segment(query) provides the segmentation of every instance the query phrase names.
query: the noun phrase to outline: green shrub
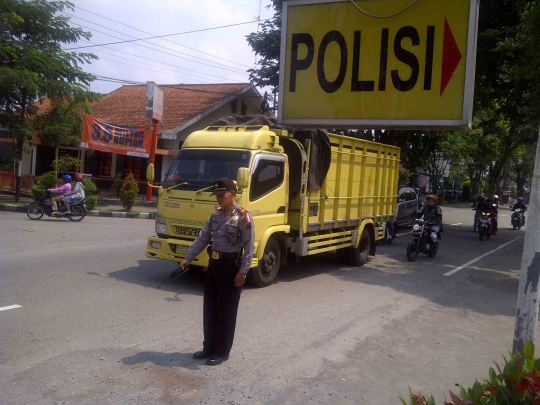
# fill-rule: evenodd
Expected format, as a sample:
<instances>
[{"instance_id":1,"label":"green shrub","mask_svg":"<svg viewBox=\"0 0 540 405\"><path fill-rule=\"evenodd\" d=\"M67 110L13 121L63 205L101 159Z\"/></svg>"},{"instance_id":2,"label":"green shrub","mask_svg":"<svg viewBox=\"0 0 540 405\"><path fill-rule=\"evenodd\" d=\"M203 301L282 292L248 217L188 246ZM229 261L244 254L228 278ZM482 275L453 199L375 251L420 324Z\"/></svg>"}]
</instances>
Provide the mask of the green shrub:
<instances>
[{"instance_id":1,"label":"green shrub","mask_svg":"<svg viewBox=\"0 0 540 405\"><path fill-rule=\"evenodd\" d=\"M137 183L134 178L133 174L130 173L124 182L120 190L120 199L122 202L122 206L128 211L130 211L132 207L136 200L139 191Z\"/></svg>"},{"instance_id":2,"label":"green shrub","mask_svg":"<svg viewBox=\"0 0 540 405\"><path fill-rule=\"evenodd\" d=\"M32 189L31 188L33 198L37 201L38 200L45 196L46 192L46 189L42 187L38 186L33 186Z\"/></svg>"},{"instance_id":3,"label":"green shrub","mask_svg":"<svg viewBox=\"0 0 540 405\"><path fill-rule=\"evenodd\" d=\"M89 178L85 177L83 180L83 185L85 189L85 194L86 206L88 210L93 210L97 204L98 198L96 195L97 189L97 187L93 181Z\"/></svg>"},{"instance_id":4,"label":"green shrub","mask_svg":"<svg viewBox=\"0 0 540 405\"><path fill-rule=\"evenodd\" d=\"M85 199L86 203L85 203L88 210L93 210L97 204L98 198L96 195L87 195Z\"/></svg>"},{"instance_id":5,"label":"green shrub","mask_svg":"<svg viewBox=\"0 0 540 405\"><path fill-rule=\"evenodd\" d=\"M58 180L55 173L51 171L52 172L49 172L45 173L38 178L38 185L45 189L54 188L55 188L58 181Z\"/></svg>"},{"instance_id":6,"label":"green shrub","mask_svg":"<svg viewBox=\"0 0 540 405\"><path fill-rule=\"evenodd\" d=\"M540 403L540 359L534 358L534 346L530 340L524 345L524 355L509 353L509 359L504 358L505 363L503 369L495 362L496 370L490 367L489 372L489 378L480 382L476 380L472 388L460 387L459 395L450 391L450 401L446 400L445 405L509 405L536 404ZM408 404L403 398L400 398L403 405L436 405L433 395L426 397L409 391L409 400Z\"/></svg>"},{"instance_id":7,"label":"green shrub","mask_svg":"<svg viewBox=\"0 0 540 405\"><path fill-rule=\"evenodd\" d=\"M85 194L86 196L90 196L95 195L97 191L97 187L93 181L89 178L85 177L83 180L83 185L85 189Z\"/></svg>"}]
</instances>

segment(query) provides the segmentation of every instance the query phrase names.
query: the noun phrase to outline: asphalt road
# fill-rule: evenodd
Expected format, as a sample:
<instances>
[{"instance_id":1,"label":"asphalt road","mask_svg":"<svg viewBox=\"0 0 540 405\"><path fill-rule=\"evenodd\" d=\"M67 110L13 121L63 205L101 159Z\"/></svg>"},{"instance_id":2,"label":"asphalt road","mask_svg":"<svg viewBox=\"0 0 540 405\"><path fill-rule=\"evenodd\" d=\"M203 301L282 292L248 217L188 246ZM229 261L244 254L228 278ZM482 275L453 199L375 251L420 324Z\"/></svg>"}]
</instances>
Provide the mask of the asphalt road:
<instances>
[{"instance_id":1,"label":"asphalt road","mask_svg":"<svg viewBox=\"0 0 540 405\"><path fill-rule=\"evenodd\" d=\"M408 234L391 244L378 246L377 256L362 268L342 267L331 254L302 259L297 265L282 270L273 286L263 289L244 288L241 299L235 342L229 361L215 368L191 358L191 353L201 348L203 275L192 272L168 282L160 290L156 290L176 265L148 259L143 255L147 236L153 233L154 221L89 217L79 224L61 220L28 221L26 215L0 212L0 404L123 404L137 402L148 404L399 404L398 395L407 396L408 388L425 393L431 392L440 400L459 384L472 384L475 378L485 377L493 359L499 361L511 346L524 231L510 231L510 211L501 210L499 235L481 243L471 229L473 213L470 209L443 208L446 227L438 257L421 256L416 263L407 263L405 251ZM449 276L443 275L510 241L511 243ZM16 304L21 308L1 310Z\"/></svg>"}]
</instances>

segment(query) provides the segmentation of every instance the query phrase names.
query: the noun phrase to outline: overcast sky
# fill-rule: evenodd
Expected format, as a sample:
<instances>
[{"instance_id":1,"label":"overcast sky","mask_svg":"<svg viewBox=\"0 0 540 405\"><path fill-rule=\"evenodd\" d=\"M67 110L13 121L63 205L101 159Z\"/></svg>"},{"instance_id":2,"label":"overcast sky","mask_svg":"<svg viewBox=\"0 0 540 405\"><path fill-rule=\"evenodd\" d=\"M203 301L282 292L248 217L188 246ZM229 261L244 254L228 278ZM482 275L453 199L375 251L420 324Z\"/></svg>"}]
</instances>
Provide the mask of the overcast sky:
<instances>
[{"instance_id":1,"label":"overcast sky","mask_svg":"<svg viewBox=\"0 0 540 405\"><path fill-rule=\"evenodd\" d=\"M118 79L140 82L153 81L159 84L220 83L249 82L246 70L253 67L255 56L244 37L258 28L256 22L239 26L173 36L162 39L153 39L146 42L127 43L88 48L79 50L93 53L101 58L90 65L84 65L85 70L96 75ZM70 22L74 27L83 26L83 30L92 32L91 44L82 40L76 45L65 45L65 49L96 44L102 44L129 39L171 34L256 20L259 13L259 0L161 0L152 2L139 0L74 0L75 12L65 11L73 16ZM101 81L94 81L90 90L106 93L118 88L120 84ZM266 9L271 0L262 0L261 18L271 18L274 9Z\"/></svg>"}]
</instances>

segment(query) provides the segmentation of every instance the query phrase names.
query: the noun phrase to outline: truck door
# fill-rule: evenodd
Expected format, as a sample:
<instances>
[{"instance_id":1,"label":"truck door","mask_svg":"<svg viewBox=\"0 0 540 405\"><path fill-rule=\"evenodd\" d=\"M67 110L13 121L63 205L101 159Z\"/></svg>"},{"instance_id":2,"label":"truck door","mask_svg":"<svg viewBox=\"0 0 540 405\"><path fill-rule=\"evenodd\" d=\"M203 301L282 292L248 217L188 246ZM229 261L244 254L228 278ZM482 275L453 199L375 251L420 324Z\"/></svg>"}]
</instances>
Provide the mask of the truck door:
<instances>
[{"instance_id":1,"label":"truck door","mask_svg":"<svg viewBox=\"0 0 540 405\"><path fill-rule=\"evenodd\" d=\"M249 190L249 210L253 217L255 224L256 240L258 241L265 230L269 227L275 225L281 225L286 223L286 213L288 210L288 176L285 156L274 155L256 154L252 167L251 180Z\"/></svg>"}]
</instances>

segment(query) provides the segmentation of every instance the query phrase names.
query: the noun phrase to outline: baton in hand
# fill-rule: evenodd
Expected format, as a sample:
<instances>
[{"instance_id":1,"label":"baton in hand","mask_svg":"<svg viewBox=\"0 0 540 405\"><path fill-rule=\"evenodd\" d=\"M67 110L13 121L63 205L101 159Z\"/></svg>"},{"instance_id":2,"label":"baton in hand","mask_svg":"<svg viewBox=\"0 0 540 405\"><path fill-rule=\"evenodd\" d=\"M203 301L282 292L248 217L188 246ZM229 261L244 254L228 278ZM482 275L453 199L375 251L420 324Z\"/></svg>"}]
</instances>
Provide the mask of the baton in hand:
<instances>
[{"instance_id":1,"label":"baton in hand","mask_svg":"<svg viewBox=\"0 0 540 405\"><path fill-rule=\"evenodd\" d=\"M168 281L175 276L184 274L189 268L189 266L188 266L184 268L179 268L172 271L170 275L157 289L158 290Z\"/></svg>"}]
</instances>

